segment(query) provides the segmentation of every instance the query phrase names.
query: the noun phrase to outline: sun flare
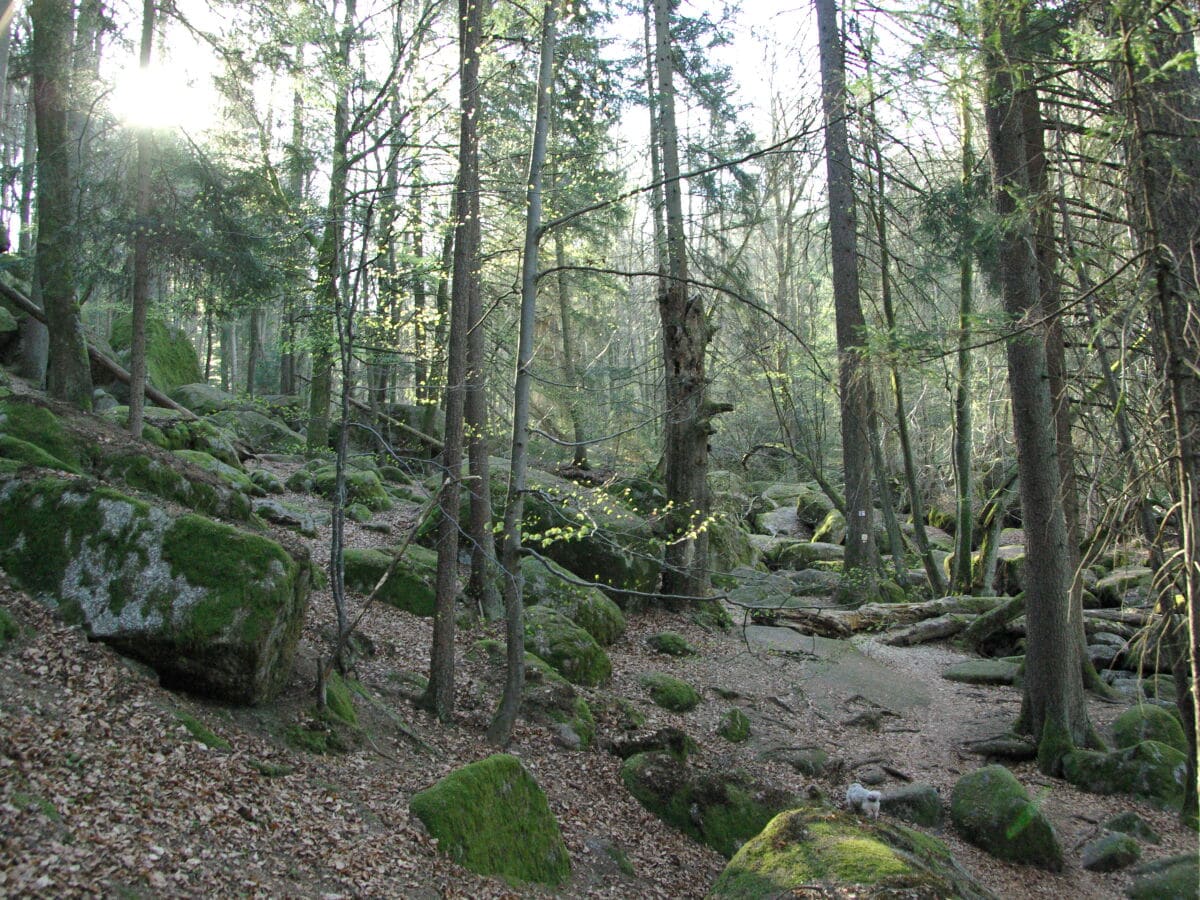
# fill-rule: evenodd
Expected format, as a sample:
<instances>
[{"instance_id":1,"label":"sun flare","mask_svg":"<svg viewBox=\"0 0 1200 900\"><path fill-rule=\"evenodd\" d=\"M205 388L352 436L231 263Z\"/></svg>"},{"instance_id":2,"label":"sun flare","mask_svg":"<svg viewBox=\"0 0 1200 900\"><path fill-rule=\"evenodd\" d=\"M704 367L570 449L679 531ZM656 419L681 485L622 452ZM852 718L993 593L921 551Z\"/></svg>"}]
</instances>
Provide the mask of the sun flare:
<instances>
[{"instance_id":1,"label":"sun flare","mask_svg":"<svg viewBox=\"0 0 1200 900\"><path fill-rule=\"evenodd\" d=\"M114 84L111 105L114 114L127 125L142 128L180 128L190 133L204 131L212 125L216 117L217 94L211 88L203 86L198 79L188 79L180 70L170 67L152 66L147 72L137 68L122 71Z\"/></svg>"}]
</instances>

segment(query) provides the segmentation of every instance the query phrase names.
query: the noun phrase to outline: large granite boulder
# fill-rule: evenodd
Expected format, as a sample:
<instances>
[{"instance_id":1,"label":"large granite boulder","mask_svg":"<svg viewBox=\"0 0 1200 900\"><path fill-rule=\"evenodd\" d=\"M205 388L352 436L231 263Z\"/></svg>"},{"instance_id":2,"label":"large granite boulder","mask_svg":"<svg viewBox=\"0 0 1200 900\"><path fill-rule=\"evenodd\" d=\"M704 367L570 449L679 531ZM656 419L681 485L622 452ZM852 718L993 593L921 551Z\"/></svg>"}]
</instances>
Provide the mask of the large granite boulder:
<instances>
[{"instance_id":1,"label":"large granite boulder","mask_svg":"<svg viewBox=\"0 0 1200 900\"><path fill-rule=\"evenodd\" d=\"M345 584L350 589L367 595L374 589L382 577L395 562L390 575L377 596L380 601L417 616L431 617L435 612L437 556L434 551L410 543L397 563L395 550L365 549L347 549L343 554Z\"/></svg>"},{"instance_id":2,"label":"large granite boulder","mask_svg":"<svg viewBox=\"0 0 1200 900\"><path fill-rule=\"evenodd\" d=\"M545 661L572 683L587 686L597 686L607 681L612 675L611 662L604 650L589 632L577 625L563 614L547 607L534 605L525 611L525 639L527 648Z\"/></svg>"},{"instance_id":3,"label":"large granite boulder","mask_svg":"<svg viewBox=\"0 0 1200 900\"><path fill-rule=\"evenodd\" d=\"M229 409L210 416L211 420L226 430L235 434L247 446L256 453L288 453L300 451L305 445L305 436L291 429L282 421L252 409Z\"/></svg>"},{"instance_id":4,"label":"large granite boulder","mask_svg":"<svg viewBox=\"0 0 1200 900\"><path fill-rule=\"evenodd\" d=\"M991 895L960 868L943 842L901 825L861 819L844 812L820 806L806 806L782 812L740 848L714 885L708 897L753 900L790 896L855 897L987 898Z\"/></svg>"},{"instance_id":5,"label":"large granite boulder","mask_svg":"<svg viewBox=\"0 0 1200 900\"><path fill-rule=\"evenodd\" d=\"M1166 709L1152 704L1138 704L1123 712L1113 724L1114 742L1117 748L1125 749L1147 740L1159 741L1185 754L1188 750L1187 740L1178 718Z\"/></svg>"},{"instance_id":6,"label":"large granite boulder","mask_svg":"<svg viewBox=\"0 0 1200 900\"><path fill-rule=\"evenodd\" d=\"M1053 827L1014 776L1002 766L992 765L968 774L956 783L951 796L951 818L955 827L966 840L1000 859L1033 865L1059 872L1063 865L1063 847Z\"/></svg>"},{"instance_id":7,"label":"large granite boulder","mask_svg":"<svg viewBox=\"0 0 1200 900\"><path fill-rule=\"evenodd\" d=\"M273 697L288 677L308 598L310 567L306 553L288 551L273 541L197 515L170 516L161 509L84 480L46 477L28 480L11 479L0 484L0 566L29 591L56 606L66 620L81 625L90 635L153 667L166 684L238 703L257 703Z\"/></svg>"},{"instance_id":8,"label":"large granite boulder","mask_svg":"<svg viewBox=\"0 0 1200 900\"><path fill-rule=\"evenodd\" d=\"M186 334L156 316L148 316L145 325L147 378L152 385L162 391L169 393L182 385L202 382L202 373L198 354ZM127 362L131 344L131 317L126 314L117 317L113 322L110 343L119 361Z\"/></svg>"},{"instance_id":9,"label":"large granite boulder","mask_svg":"<svg viewBox=\"0 0 1200 900\"><path fill-rule=\"evenodd\" d=\"M1183 800L1186 766L1186 755L1175 748L1154 740L1146 740L1129 747L1106 753L1087 750L1075 750L1065 756L1063 762L1063 774L1067 781L1089 792L1101 794L1125 794L1144 799L1163 807L1178 808Z\"/></svg>"},{"instance_id":10,"label":"large granite boulder","mask_svg":"<svg viewBox=\"0 0 1200 900\"><path fill-rule=\"evenodd\" d=\"M610 646L625 633L626 620L619 607L598 588L576 583L578 579L552 561L526 556L520 561L524 584L523 600L527 604L534 604L557 611L585 630L602 646Z\"/></svg>"},{"instance_id":11,"label":"large granite boulder","mask_svg":"<svg viewBox=\"0 0 1200 900\"><path fill-rule=\"evenodd\" d=\"M693 769L687 762L668 752L657 751L637 754L627 759L622 767L621 778L626 787L641 804L664 821L730 858L743 843L759 833L776 814L795 804L795 795L758 784L744 774L735 771L703 772Z\"/></svg>"},{"instance_id":12,"label":"large granite boulder","mask_svg":"<svg viewBox=\"0 0 1200 900\"><path fill-rule=\"evenodd\" d=\"M559 885L570 877L570 859L558 825L538 783L514 756L498 753L450 773L433 786L412 796L410 810L438 841L438 850L475 872L486 875L498 875L513 881Z\"/></svg>"}]
</instances>

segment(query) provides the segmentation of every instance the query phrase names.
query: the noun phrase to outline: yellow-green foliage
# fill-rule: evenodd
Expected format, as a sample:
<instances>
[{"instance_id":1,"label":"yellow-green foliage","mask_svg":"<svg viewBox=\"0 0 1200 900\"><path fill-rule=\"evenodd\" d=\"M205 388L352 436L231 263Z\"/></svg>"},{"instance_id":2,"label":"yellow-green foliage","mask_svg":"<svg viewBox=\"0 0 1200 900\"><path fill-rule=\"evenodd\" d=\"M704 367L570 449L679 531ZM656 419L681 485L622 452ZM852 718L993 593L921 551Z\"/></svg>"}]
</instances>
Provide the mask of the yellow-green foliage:
<instances>
[{"instance_id":1,"label":"yellow-green foliage","mask_svg":"<svg viewBox=\"0 0 1200 900\"><path fill-rule=\"evenodd\" d=\"M514 756L499 753L451 773L436 784L412 797L409 807L438 841L439 850L473 871L487 875L498 875L515 882L533 882L559 886L571 875L569 857L557 823L538 784Z\"/></svg>"}]
</instances>

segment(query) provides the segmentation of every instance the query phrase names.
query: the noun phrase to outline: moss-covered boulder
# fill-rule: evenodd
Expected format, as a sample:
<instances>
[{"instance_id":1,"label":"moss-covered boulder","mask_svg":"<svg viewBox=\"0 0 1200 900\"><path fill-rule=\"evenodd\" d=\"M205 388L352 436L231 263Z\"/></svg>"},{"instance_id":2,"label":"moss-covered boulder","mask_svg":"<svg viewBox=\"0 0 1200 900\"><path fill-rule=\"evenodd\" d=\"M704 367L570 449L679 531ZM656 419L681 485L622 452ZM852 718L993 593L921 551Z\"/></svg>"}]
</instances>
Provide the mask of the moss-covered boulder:
<instances>
[{"instance_id":1,"label":"moss-covered boulder","mask_svg":"<svg viewBox=\"0 0 1200 900\"><path fill-rule=\"evenodd\" d=\"M835 509L831 509L813 532L813 541L838 545L844 544L847 531L845 519L842 513Z\"/></svg>"},{"instance_id":2,"label":"moss-covered boulder","mask_svg":"<svg viewBox=\"0 0 1200 900\"><path fill-rule=\"evenodd\" d=\"M531 721L549 724L555 728L557 736L566 738L560 742L581 749L590 746L596 735L596 721L589 704L566 679L535 654L525 652L525 677L522 694L521 715ZM486 658L491 664L490 676L495 683L501 682L505 674L505 643L492 639L484 639L475 643L470 654Z\"/></svg>"},{"instance_id":3,"label":"moss-covered boulder","mask_svg":"<svg viewBox=\"0 0 1200 900\"><path fill-rule=\"evenodd\" d=\"M273 541L190 513L174 519L160 509L87 481L44 478L30 481L11 480L0 486L0 566L32 593L56 605L65 619L82 625L90 635L153 667L166 684L240 703L256 703L270 698L286 682L308 598L309 566L307 555L290 553Z\"/></svg>"},{"instance_id":4,"label":"moss-covered boulder","mask_svg":"<svg viewBox=\"0 0 1200 900\"><path fill-rule=\"evenodd\" d=\"M557 611L588 632L601 646L610 646L625 633L626 620L619 607L599 589L575 583L577 578L554 562L527 556L521 559L521 569L524 582L523 598L526 604L543 606Z\"/></svg>"},{"instance_id":5,"label":"moss-covered boulder","mask_svg":"<svg viewBox=\"0 0 1200 900\"><path fill-rule=\"evenodd\" d=\"M255 453L293 453L302 450L305 445L305 437L278 420L254 409L229 409L210 416L211 420L235 435Z\"/></svg>"},{"instance_id":6,"label":"moss-covered boulder","mask_svg":"<svg viewBox=\"0 0 1200 900\"><path fill-rule=\"evenodd\" d=\"M918 783L904 785L882 793L880 809L885 813L911 823L927 827L940 827L944 816L942 802L936 788L931 785Z\"/></svg>"},{"instance_id":7,"label":"moss-covered boulder","mask_svg":"<svg viewBox=\"0 0 1200 900\"><path fill-rule=\"evenodd\" d=\"M992 765L968 774L959 780L953 789L950 812L954 826L965 839L1000 859L1034 865L1057 872L1063 867L1063 851L1061 843L1051 824L1014 776L1002 766Z\"/></svg>"},{"instance_id":8,"label":"moss-covered boulder","mask_svg":"<svg viewBox=\"0 0 1200 900\"><path fill-rule=\"evenodd\" d=\"M535 605L525 610L525 641L529 650L547 662L571 683L587 686L597 686L608 681L612 673L612 666L607 654L590 633L560 613L548 607Z\"/></svg>"},{"instance_id":9,"label":"moss-covered boulder","mask_svg":"<svg viewBox=\"0 0 1200 900\"><path fill-rule=\"evenodd\" d=\"M620 603L633 598L629 591L648 593L656 588L661 562L661 550L647 520L611 496L540 472L530 472L523 527L530 546L539 546L541 552L581 578L609 586L615 590L614 598Z\"/></svg>"},{"instance_id":10,"label":"moss-covered boulder","mask_svg":"<svg viewBox=\"0 0 1200 900\"><path fill-rule=\"evenodd\" d=\"M1101 794L1124 794L1148 800L1163 807L1178 808L1183 798L1186 763L1185 754L1163 743L1147 740L1126 748L1107 753L1087 750L1077 750L1065 755L1063 762L1063 774L1067 781L1089 792Z\"/></svg>"},{"instance_id":11,"label":"moss-covered boulder","mask_svg":"<svg viewBox=\"0 0 1200 900\"><path fill-rule=\"evenodd\" d=\"M771 569L805 570L820 561L840 561L844 558L845 548L832 543L780 540L764 553L764 560Z\"/></svg>"},{"instance_id":12,"label":"moss-covered boulder","mask_svg":"<svg viewBox=\"0 0 1200 900\"><path fill-rule=\"evenodd\" d=\"M1157 741L1174 748L1182 753L1186 753L1188 749L1187 741L1178 718L1169 711L1161 707L1149 704L1139 704L1123 712L1112 725L1114 741L1117 748L1129 748L1146 740Z\"/></svg>"},{"instance_id":13,"label":"moss-covered boulder","mask_svg":"<svg viewBox=\"0 0 1200 900\"><path fill-rule=\"evenodd\" d=\"M1138 605L1151 595L1153 572L1149 567L1138 565L1131 565L1117 568L1098 580L1093 592L1103 606L1115 608L1125 604L1127 598L1134 605Z\"/></svg>"},{"instance_id":14,"label":"moss-covered boulder","mask_svg":"<svg viewBox=\"0 0 1200 900\"><path fill-rule=\"evenodd\" d=\"M707 896L727 900L762 900L795 895L820 896L955 898L979 900L993 896L960 868L943 842L900 825L880 822L870 823L840 811L813 805L782 812L736 853Z\"/></svg>"},{"instance_id":15,"label":"moss-covered boulder","mask_svg":"<svg viewBox=\"0 0 1200 900\"><path fill-rule=\"evenodd\" d=\"M642 677L641 682L657 705L674 712L687 712L695 708L702 701L699 693L687 682L664 673L653 673Z\"/></svg>"},{"instance_id":16,"label":"moss-covered boulder","mask_svg":"<svg viewBox=\"0 0 1200 900\"><path fill-rule=\"evenodd\" d=\"M1141 855L1141 849L1137 840L1129 835L1117 832L1103 834L1086 844L1081 850L1081 867L1087 870L1098 872L1110 872L1125 868L1138 861Z\"/></svg>"},{"instance_id":17,"label":"moss-covered boulder","mask_svg":"<svg viewBox=\"0 0 1200 900\"><path fill-rule=\"evenodd\" d=\"M758 564L760 555L751 542L747 531L732 515L718 514L711 520L707 529L708 539L709 565L717 573L727 573L740 566L754 566Z\"/></svg>"},{"instance_id":18,"label":"moss-covered boulder","mask_svg":"<svg viewBox=\"0 0 1200 900\"><path fill-rule=\"evenodd\" d=\"M1125 895L1132 900L1194 900L1200 892L1200 857L1193 851L1145 863L1132 871L1135 876Z\"/></svg>"},{"instance_id":19,"label":"moss-covered boulder","mask_svg":"<svg viewBox=\"0 0 1200 900\"><path fill-rule=\"evenodd\" d=\"M437 840L439 850L473 871L486 875L499 875L511 881L560 885L570 877L570 860L557 823L537 782L514 756L499 753L451 773L428 789L413 795L409 808Z\"/></svg>"},{"instance_id":20,"label":"moss-covered boulder","mask_svg":"<svg viewBox=\"0 0 1200 900\"><path fill-rule=\"evenodd\" d=\"M312 537L317 537L317 525L313 516L305 509L297 507L276 499L260 499L254 502L254 513L266 521L291 529L305 536Z\"/></svg>"},{"instance_id":21,"label":"moss-covered boulder","mask_svg":"<svg viewBox=\"0 0 1200 900\"><path fill-rule=\"evenodd\" d=\"M249 496L261 497L266 495L266 491L254 483L242 469L226 463L203 451L195 450L174 450L174 456L215 475L231 487Z\"/></svg>"},{"instance_id":22,"label":"moss-covered boulder","mask_svg":"<svg viewBox=\"0 0 1200 900\"><path fill-rule=\"evenodd\" d=\"M348 503L361 503L373 511L384 511L392 508L393 503L376 471L353 468L348 466L345 471L346 498ZM311 473L312 490L330 500L334 499L336 480L336 468L332 465L323 465ZM287 483L290 489L293 483L290 478Z\"/></svg>"},{"instance_id":23,"label":"moss-covered boulder","mask_svg":"<svg viewBox=\"0 0 1200 900\"><path fill-rule=\"evenodd\" d=\"M743 773L732 771L714 773L694 771L686 762L667 752L638 753L626 760L621 771L622 782L640 803L664 821L726 856L731 857L741 844L760 832L775 815L795 803L794 795L758 784Z\"/></svg>"},{"instance_id":24,"label":"moss-covered boulder","mask_svg":"<svg viewBox=\"0 0 1200 900\"><path fill-rule=\"evenodd\" d=\"M750 723L748 718L742 710L733 707L723 717L717 730L719 735L732 743L742 743L750 738Z\"/></svg>"},{"instance_id":25,"label":"moss-covered boulder","mask_svg":"<svg viewBox=\"0 0 1200 900\"><path fill-rule=\"evenodd\" d=\"M251 408L252 404L214 385L201 382L180 385L170 390L169 395L171 399L197 415L210 415L228 410Z\"/></svg>"},{"instance_id":26,"label":"moss-covered boulder","mask_svg":"<svg viewBox=\"0 0 1200 900\"><path fill-rule=\"evenodd\" d=\"M168 393L183 385L202 382L202 374L199 358L193 345L183 332L169 325L163 319L153 316L148 316L145 323L147 377L151 384L160 390ZM131 341L131 320L128 314L117 317L113 323L110 342L119 359L127 362Z\"/></svg>"},{"instance_id":27,"label":"moss-covered boulder","mask_svg":"<svg viewBox=\"0 0 1200 900\"><path fill-rule=\"evenodd\" d=\"M676 632L659 632L646 637L646 645L656 652L670 656L679 657L694 656L697 651L686 638Z\"/></svg>"},{"instance_id":28,"label":"moss-covered boulder","mask_svg":"<svg viewBox=\"0 0 1200 900\"><path fill-rule=\"evenodd\" d=\"M58 417L47 408L39 404L14 397L0 398L0 458L11 459L25 465L56 469L77 474L84 468L84 456L78 443L63 426Z\"/></svg>"},{"instance_id":29,"label":"moss-covered boulder","mask_svg":"<svg viewBox=\"0 0 1200 900\"><path fill-rule=\"evenodd\" d=\"M377 596L380 601L418 616L429 617L435 612L437 555L426 548L410 544ZM349 549L344 552L345 583L349 589L366 594L370 593L395 559L395 553L386 550L368 549Z\"/></svg>"},{"instance_id":30,"label":"moss-covered boulder","mask_svg":"<svg viewBox=\"0 0 1200 900\"><path fill-rule=\"evenodd\" d=\"M163 500L179 504L199 513L218 516L240 522L249 520L252 512L250 499L244 491L218 475L210 480L199 476L175 458L166 455L145 453L126 447L106 450L94 470L106 480L123 483L127 487Z\"/></svg>"},{"instance_id":31,"label":"moss-covered boulder","mask_svg":"<svg viewBox=\"0 0 1200 900\"><path fill-rule=\"evenodd\" d=\"M144 439L163 449L172 450L192 450L204 452L226 464L240 469L241 465L234 441L234 436L207 419L193 419L175 410L148 406L145 411ZM107 410L102 414L105 419L122 428L128 426L128 406L118 406Z\"/></svg>"},{"instance_id":32,"label":"moss-covered boulder","mask_svg":"<svg viewBox=\"0 0 1200 900\"><path fill-rule=\"evenodd\" d=\"M1161 843L1162 838L1152 827L1133 810L1127 810L1108 819L1101 824L1101 828L1110 832L1118 832L1129 835L1140 841L1156 845Z\"/></svg>"}]
</instances>

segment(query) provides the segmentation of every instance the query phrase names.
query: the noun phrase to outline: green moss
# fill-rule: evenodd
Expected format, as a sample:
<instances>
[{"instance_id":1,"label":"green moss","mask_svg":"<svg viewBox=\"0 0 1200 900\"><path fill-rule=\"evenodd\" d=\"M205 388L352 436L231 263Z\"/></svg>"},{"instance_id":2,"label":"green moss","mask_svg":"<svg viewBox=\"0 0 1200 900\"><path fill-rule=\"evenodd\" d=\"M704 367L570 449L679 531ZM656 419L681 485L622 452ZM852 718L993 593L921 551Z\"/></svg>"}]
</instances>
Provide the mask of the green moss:
<instances>
[{"instance_id":1,"label":"green moss","mask_svg":"<svg viewBox=\"0 0 1200 900\"><path fill-rule=\"evenodd\" d=\"M559 886L570 876L570 860L557 823L538 784L515 757L500 753L452 772L432 787L411 797L410 811L422 821L438 842L439 850L478 874L499 875L516 882L534 882Z\"/></svg>"},{"instance_id":2,"label":"green moss","mask_svg":"<svg viewBox=\"0 0 1200 900\"><path fill-rule=\"evenodd\" d=\"M11 804L19 809L32 810L44 816L52 822L59 823L63 820L61 815L52 802L40 796L22 791L16 791L11 796Z\"/></svg>"},{"instance_id":3,"label":"green moss","mask_svg":"<svg viewBox=\"0 0 1200 900\"><path fill-rule=\"evenodd\" d=\"M581 748L588 748L595 739L596 723L589 704L583 697L576 696L572 703L570 714L551 709L548 713L551 720L567 725L580 738Z\"/></svg>"},{"instance_id":4,"label":"green moss","mask_svg":"<svg viewBox=\"0 0 1200 900\"><path fill-rule=\"evenodd\" d=\"M17 639L20 635L20 627L15 618L10 612L2 607L0 607L0 649L2 649L9 643Z\"/></svg>"},{"instance_id":5,"label":"green moss","mask_svg":"<svg viewBox=\"0 0 1200 900\"><path fill-rule=\"evenodd\" d=\"M596 686L605 682L611 677L612 667L608 656L592 636L563 615L545 607L533 606L525 612L525 641L530 650L552 666L573 684Z\"/></svg>"},{"instance_id":6,"label":"green moss","mask_svg":"<svg viewBox=\"0 0 1200 900\"><path fill-rule=\"evenodd\" d=\"M198 516L185 515L173 522L163 536L163 557L170 565L172 574L184 577L190 584L207 589L207 596L190 609L185 633L198 641L211 638L241 617L240 628L245 641L263 640L275 624L278 611L292 604L296 562L274 541Z\"/></svg>"},{"instance_id":7,"label":"green moss","mask_svg":"<svg viewBox=\"0 0 1200 900\"><path fill-rule=\"evenodd\" d=\"M1125 794L1145 799L1167 808L1178 808L1183 799L1186 756L1174 748L1156 741L1147 740L1126 748L1107 753L1084 750L1076 750L1063 759L1063 775L1067 781L1085 790L1100 794Z\"/></svg>"},{"instance_id":8,"label":"green moss","mask_svg":"<svg viewBox=\"0 0 1200 900\"><path fill-rule=\"evenodd\" d=\"M436 599L435 593L437 561L436 553L425 548L410 544L393 572L377 596L380 601L418 616L430 617L434 614ZM345 551L343 559L346 587L368 595L392 563L394 556L387 551L350 549Z\"/></svg>"},{"instance_id":9,"label":"green moss","mask_svg":"<svg viewBox=\"0 0 1200 900\"><path fill-rule=\"evenodd\" d=\"M573 583L574 576L555 563L528 556L521 559L521 571L524 582L523 600L528 604L537 604L557 611L588 632L601 646L609 646L624 634L626 627L625 618L619 607L598 588Z\"/></svg>"},{"instance_id":10,"label":"green moss","mask_svg":"<svg viewBox=\"0 0 1200 900\"><path fill-rule=\"evenodd\" d=\"M268 778L284 777L292 774L296 771L294 766L272 763L254 759L250 759L248 762L251 767L260 774Z\"/></svg>"},{"instance_id":11,"label":"green moss","mask_svg":"<svg viewBox=\"0 0 1200 900\"><path fill-rule=\"evenodd\" d=\"M288 745L298 750L318 755L326 755L346 753L353 749L353 741L348 740L344 732L325 726L311 725L294 725L288 728L284 736Z\"/></svg>"},{"instance_id":12,"label":"green moss","mask_svg":"<svg viewBox=\"0 0 1200 900\"><path fill-rule=\"evenodd\" d=\"M646 640L647 645L657 652L671 656L680 657L695 655L696 650L683 636L673 632L662 632L649 636Z\"/></svg>"},{"instance_id":13,"label":"green moss","mask_svg":"<svg viewBox=\"0 0 1200 900\"><path fill-rule=\"evenodd\" d=\"M216 475L231 487L244 493L257 496L265 495L265 491L254 484L246 473L230 465L219 460L211 454L204 451L194 450L173 450L175 456Z\"/></svg>"},{"instance_id":14,"label":"green moss","mask_svg":"<svg viewBox=\"0 0 1200 900\"><path fill-rule=\"evenodd\" d=\"M642 678L641 683L648 691L653 701L663 708L676 712L687 712L693 709L700 703L701 699L697 691L689 683L664 673L653 673Z\"/></svg>"},{"instance_id":15,"label":"green moss","mask_svg":"<svg viewBox=\"0 0 1200 900\"><path fill-rule=\"evenodd\" d=\"M609 844L604 847L604 851L614 862L617 866L619 871L623 874L630 877L634 877L636 872L628 856L623 849L612 844Z\"/></svg>"},{"instance_id":16,"label":"green moss","mask_svg":"<svg viewBox=\"0 0 1200 900\"><path fill-rule=\"evenodd\" d=\"M870 824L840 812L820 807L805 807L781 813L741 847L712 888L709 897L761 900L803 892L823 896L900 896L981 898L989 895L956 866L946 847L939 841L906 828L882 823Z\"/></svg>"},{"instance_id":17,"label":"green moss","mask_svg":"<svg viewBox=\"0 0 1200 900\"><path fill-rule=\"evenodd\" d=\"M1195 900L1200 879L1200 863L1194 849L1190 852L1144 864L1133 872L1137 876L1126 893L1130 900Z\"/></svg>"},{"instance_id":18,"label":"green moss","mask_svg":"<svg viewBox=\"0 0 1200 900\"><path fill-rule=\"evenodd\" d=\"M760 788L741 773L695 774L689 770L686 762L667 752L649 752L635 755L626 760L621 771L622 782L640 803L664 821L729 858L742 843L756 834L781 810L793 804L794 798L790 795Z\"/></svg>"},{"instance_id":19,"label":"green moss","mask_svg":"<svg viewBox=\"0 0 1200 900\"><path fill-rule=\"evenodd\" d=\"M748 718L742 710L735 708L729 710L723 718L717 733L732 743L740 743L746 741L750 735L750 723Z\"/></svg>"},{"instance_id":20,"label":"green moss","mask_svg":"<svg viewBox=\"0 0 1200 900\"><path fill-rule=\"evenodd\" d=\"M1140 704L1125 711L1113 724L1114 742L1118 748L1129 748L1145 740L1154 740L1172 747L1182 752L1187 753L1187 741L1179 721L1171 712L1158 706L1147 704Z\"/></svg>"},{"instance_id":21,"label":"green moss","mask_svg":"<svg viewBox=\"0 0 1200 900\"><path fill-rule=\"evenodd\" d=\"M146 322L146 358L147 376L152 384L160 390L168 393L183 385L197 383L203 379L198 356L189 339L180 331L173 328L160 318L148 315ZM111 346L119 353L126 355L131 345L131 318L127 315L121 315L114 320L110 340Z\"/></svg>"},{"instance_id":22,"label":"green moss","mask_svg":"<svg viewBox=\"0 0 1200 900\"><path fill-rule=\"evenodd\" d=\"M223 750L231 750L232 746L229 741L217 735L203 723L193 716L185 712L177 711L176 718L196 740L212 749Z\"/></svg>"},{"instance_id":23,"label":"green moss","mask_svg":"<svg viewBox=\"0 0 1200 900\"><path fill-rule=\"evenodd\" d=\"M325 683L325 697L326 707L330 714L348 725L358 726L358 717L348 685L337 672L331 672Z\"/></svg>"},{"instance_id":24,"label":"green moss","mask_svg":"<svg viewBox=\"0 0 1200 900\"><path fill-rule=\"evenodd\" d=\"M348 503L360 503L373 511L385 511L391 509L393 504L376 471L347 468L345 474L346 497ZM331 465L323 465L312 474L313 490L331 501L334 497L336 482L336 468Z\"/></svg>"},{"instance_id":25,"label":"green moss","mask_svg":"<svg viewBox=\"0 0 1200 900\"><path fill-rule=\"evenodd\" d=\"M991 765L966 775L955 785L951 800L951 817L957 829L965 838L998 858L1037 865L1055 871L1061 870L1063 863L1062 845L1052 826L1015 777L1000 765Z\"/></svg>"},{"instance_id":26,"label":"green moss","mask_svg":"<svg viewBox=\"0 0 1200 900\"><path fill-rule=\"evenodd\" d=\"M1074 750L1074 744L1070 734L1065 727L1048 715L1044 723L1042 735L1038 743L1037 756L1039 768L1044 774L1056 775L1061 772L1062 760L1065 756Z\"/></svg>"},{"instance_id":27,"label":"green moss","mask_svg":"<svg viewBox=\"0 0 1200 900\"><path fill-rule=\"evenodd\" d=\"M77 444L66 432L57 416L44 407L10 398L0 401L0 451L0 455L36 465L78 473L82 471L83 461ZM40 450L41 455L29 450L28 445Z\"/></svg>"}]
</instances>

